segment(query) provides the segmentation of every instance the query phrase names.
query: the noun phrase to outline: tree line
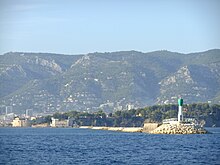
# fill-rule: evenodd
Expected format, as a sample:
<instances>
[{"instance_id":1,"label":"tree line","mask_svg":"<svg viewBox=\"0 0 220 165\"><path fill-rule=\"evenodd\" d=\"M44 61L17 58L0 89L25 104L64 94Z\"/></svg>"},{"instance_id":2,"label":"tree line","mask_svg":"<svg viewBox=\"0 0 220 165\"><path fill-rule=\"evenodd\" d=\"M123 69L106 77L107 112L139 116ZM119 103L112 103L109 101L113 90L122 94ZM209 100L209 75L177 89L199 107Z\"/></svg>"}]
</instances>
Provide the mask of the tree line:
<instances>
[{"instance_id":1,"label":"tree line","mask_svg":"<svg viewBox=\"0 0 220 165\"><path fill-rule=\"evenodd\" d=\"M90 113L88 112L71 111L63 113L56 113L52 116L46 116L39 119L34 122L39 123L45 122L50 123L52 117L56 118L60 120L64 120L70 118L72 118L75 124L79 126L104 126L127 127L138 127L143 126L144 122L162 122L163 119L173 118L177 118L178 110L178 106L174 104L167 105L158 105L150 106L143 108L129 110L123 111L116 111L113 113L106 114L102 109L97 112ZM197 103L193 104L188 104L183 106L183 113L184 117L197 119L197 120L205 122L205 126L220 126L220 105L217 104L211 105L207 103Z\"/></svg>"}]
</instances>

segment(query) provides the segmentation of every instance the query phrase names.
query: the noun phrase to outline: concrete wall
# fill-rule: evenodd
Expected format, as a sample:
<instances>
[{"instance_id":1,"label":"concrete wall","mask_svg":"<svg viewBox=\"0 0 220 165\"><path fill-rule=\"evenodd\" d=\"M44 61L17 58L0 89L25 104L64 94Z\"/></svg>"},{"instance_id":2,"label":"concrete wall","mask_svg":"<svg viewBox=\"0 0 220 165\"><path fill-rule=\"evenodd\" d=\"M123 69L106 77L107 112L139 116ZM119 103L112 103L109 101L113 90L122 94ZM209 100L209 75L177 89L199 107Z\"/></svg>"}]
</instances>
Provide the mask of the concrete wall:
<instances>
[{"instance_id":1,"label":"concrete wall","mask_svg":"<svg viewBox=\"0 0 220 165\"><path fill-rule=\"evenodd\" d=\"M144 123L143 132L147 132L148 133L154 130L160 126L162 124L160 123Z\"/></svg>"},{"instance_id":2,"label":"concrete wall","mask_svg":"<svg viewBox=\"0 0 220 165\"><path fill-rule=\"evenodd\" d=\"M84 128L88 129L89 127L89 129L100 130L105 130L114 131L129 132L142 132L143 128L141 127L99 127L85 126L81 126L78 128Z\"/></svg>"}]
</instances>

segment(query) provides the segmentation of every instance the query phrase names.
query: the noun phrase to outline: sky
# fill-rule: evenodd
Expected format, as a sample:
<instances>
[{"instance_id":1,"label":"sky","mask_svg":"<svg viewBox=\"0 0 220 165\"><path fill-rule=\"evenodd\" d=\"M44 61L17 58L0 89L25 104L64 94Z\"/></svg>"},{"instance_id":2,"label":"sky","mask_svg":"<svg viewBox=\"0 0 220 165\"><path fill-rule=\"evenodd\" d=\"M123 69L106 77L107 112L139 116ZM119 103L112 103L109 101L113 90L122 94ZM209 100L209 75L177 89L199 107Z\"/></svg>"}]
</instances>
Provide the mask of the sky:
<instances>
[{"instance_id":1,"label":"sky","mask_svg":"<svg viewBox=\"0 0 220 165\"><path fill-rule=\"evenodd\" d=\"M85 54L95 52L104 52L125 51L134 50L143 52L147 52L159 50L166 50L183 53L187 53L203 51L216 48L220 48L220 1L216 0L120 0L67 0L63 1L59 0L0 0L0 55L10 51L17 52L41 52L71 54Z\"/></svg>"}]
</instances>

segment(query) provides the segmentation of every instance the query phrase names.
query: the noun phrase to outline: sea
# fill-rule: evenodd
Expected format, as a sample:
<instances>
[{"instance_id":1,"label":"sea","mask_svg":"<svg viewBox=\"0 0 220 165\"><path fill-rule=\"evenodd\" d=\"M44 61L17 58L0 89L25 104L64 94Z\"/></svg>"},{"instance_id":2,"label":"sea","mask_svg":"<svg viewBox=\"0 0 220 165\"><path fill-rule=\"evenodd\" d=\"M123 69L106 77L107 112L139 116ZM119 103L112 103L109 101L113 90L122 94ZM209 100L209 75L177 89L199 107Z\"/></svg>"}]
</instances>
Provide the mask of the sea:
<instances>
[{"instance_id":1,"label":"sea","mask_svg":"<svg viewBox=\"0 0 220 165\"><path fill-rule=\"evenodd\" d=\"M209 164L214 165L220 165L220 128L207 128L212 134L175 135L157 135L142 133L129 133L75 128L0 128L0 164L5 165L36 165L34 164L41 165L57 165L69 164L78 165L118 165L122 164L135 165L156 165L160 164L165 165L169 165L176 164L181 165L200 164L205 165Z\"/></svg>"}]
</instances>

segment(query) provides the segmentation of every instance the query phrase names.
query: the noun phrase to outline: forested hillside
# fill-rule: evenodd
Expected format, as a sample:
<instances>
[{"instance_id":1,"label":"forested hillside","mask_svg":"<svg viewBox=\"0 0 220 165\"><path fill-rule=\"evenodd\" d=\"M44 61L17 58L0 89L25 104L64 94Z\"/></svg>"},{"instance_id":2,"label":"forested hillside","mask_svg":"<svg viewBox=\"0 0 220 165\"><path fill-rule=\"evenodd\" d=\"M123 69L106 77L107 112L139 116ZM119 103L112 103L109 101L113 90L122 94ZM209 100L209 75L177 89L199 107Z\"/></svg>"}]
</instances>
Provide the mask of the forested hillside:
<instances>
[{"instance_id":1,"label":"forested hillside","mask_svg":"<svg viewBox=\"0 0 220 165\"><path fill-rule=\"evenodd\" d=\"M148 53L144 53L135 51L126 51L106 53L92 53L84 55L66 55L43 53L10 52L0 56L0 99L1 111L7 106L11 106L16 113L23 113L27 109L32 109L36 113L54 113L60 111L64 111L75 110L92 112L100 110L107 112L143 107L150 105L176 103L177 98L181 96L187 104L192 103L205 102L220 104L220 50L216 49L203 52L187 54L165 51L157 51Z\"/></svg>"}]
</instances>

